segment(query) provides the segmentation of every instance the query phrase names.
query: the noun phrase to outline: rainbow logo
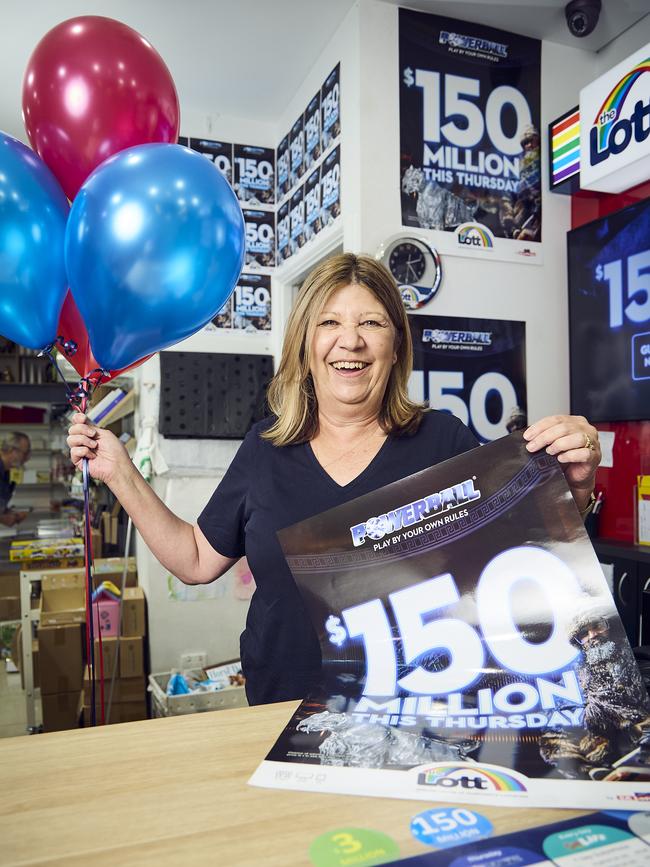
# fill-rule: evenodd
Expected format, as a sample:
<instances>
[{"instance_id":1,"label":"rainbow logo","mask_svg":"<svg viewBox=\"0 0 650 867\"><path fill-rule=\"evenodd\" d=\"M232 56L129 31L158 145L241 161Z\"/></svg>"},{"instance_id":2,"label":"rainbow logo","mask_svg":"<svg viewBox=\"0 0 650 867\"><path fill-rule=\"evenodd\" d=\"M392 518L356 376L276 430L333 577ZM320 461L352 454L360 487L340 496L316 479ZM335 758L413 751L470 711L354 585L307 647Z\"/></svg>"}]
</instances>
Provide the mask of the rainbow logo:
<instances>
[{"instance_id":1,"label":"rainbow logo","mask_svg":"<svg viewBox=\"0 0 650 867\"><path fill-rule=\"evenodd\" d=\"M447 789L457 788L475 791L512 793L517 792L527 792L526 786L519 779L499 768L476 765L467 763L462 765L454 764L445 764L428 768L418 774L417 781L419 785L434 786Z\"/></svg>"},{"instance_id":2,"label":"rainbow logo","mask_svg":"<svg viewBox=\"0 0 650 867\"><path fill-rule=\"evenodd\" d=\"M634 68L621 78L619 82L614 86L603 102L592 124L599 128L599 150L604 150L607 145L612 126L619 117L629 92L639 77L645 72L650 72L650 57L639 62Z\"/></svg>"},{"instance_id":3,"label":"rainbow logo","mask_svg":"<svg viewBox=\"0 0 650 867\"><path fill-rule=\"evenodd\" d=\"M492 249L494 245L493 237L489 229L481 224L473 223L465 223L457 228L456 232L458 243L462 245Z\"/></svg>"}]
</instances>

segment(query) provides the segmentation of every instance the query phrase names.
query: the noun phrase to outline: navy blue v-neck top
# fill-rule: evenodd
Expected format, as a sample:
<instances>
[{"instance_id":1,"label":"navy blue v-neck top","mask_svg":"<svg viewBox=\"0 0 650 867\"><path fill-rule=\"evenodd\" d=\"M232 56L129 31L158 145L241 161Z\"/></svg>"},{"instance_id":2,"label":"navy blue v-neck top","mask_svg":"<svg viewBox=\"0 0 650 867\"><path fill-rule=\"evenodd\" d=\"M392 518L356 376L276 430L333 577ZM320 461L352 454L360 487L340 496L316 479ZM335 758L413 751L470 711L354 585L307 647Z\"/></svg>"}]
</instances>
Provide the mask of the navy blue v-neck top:
<instances>
[{"instance_id":1,"label":"navy blue v-neck top","mask_svg":"<svg viewBox=\"0 0 650 867\"><path fill-rule=\"evenodd\" d=\"M321 655L318 641L276 536L277 531L417 472L477 446L477 440L465 425L453 416L434 410L425 413L417 431L414 435L389 436L368 466L349 484L341 486L330 477L317 460L309 443L277 447L259 436L272 422L268 419L254 425L248 433L220 484L198 519L199 527L214 549L224 556L234 558L246 556L257 586L251 602L245 629L240 641L241 659L249 703L256 704L303 698L318 681L321 665Z\"/></svg>"}]
</instances>

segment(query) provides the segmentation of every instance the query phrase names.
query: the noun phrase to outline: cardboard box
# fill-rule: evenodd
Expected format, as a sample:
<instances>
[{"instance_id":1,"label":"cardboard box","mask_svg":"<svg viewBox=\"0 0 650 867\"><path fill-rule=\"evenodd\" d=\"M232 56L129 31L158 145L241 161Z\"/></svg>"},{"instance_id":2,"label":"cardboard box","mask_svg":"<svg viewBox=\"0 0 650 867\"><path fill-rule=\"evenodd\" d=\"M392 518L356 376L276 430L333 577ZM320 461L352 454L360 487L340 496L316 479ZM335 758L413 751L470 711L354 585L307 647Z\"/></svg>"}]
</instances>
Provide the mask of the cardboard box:
<instances>
[{"instance_id":1,"label":"cardboard box","mask_svg":"<svg viewBox=\"0 0 650 867\"><path fill-rule=\"evenodd\" d=\"M95 589L103 580L111 580L119 588L121 589L124 564L124 558L119 557L105 558L98 557L94 559L93 569L94 585ZM125 586L132 587L137 585L137 578L136 557L129 557L127 560L127 569L126 582Z\"/></svg>"},{"instance_id":2,"label":"cardboard box","mask_svg":"<svg viewBox=\"0 0 650 867\"><path fill-rule=\"evenodd\" d=\"M144 678L116 678L113 689L112 699L113 703L118 704L125 702L145 700L146 696L146 684ZM84 705L92 705L92 687L89 676L89 670L87 666L84 671ZM100 703L100 689L99 668L96 662L95 704L99 709ZM110 690L110 676L105 667L104 693L106 702L108 702Z\"/></svg>"},{"instance_id":3,"label":"cardboard box","mask_svg":"<svg viewBox=\"0 0 650 867\"><path fill-rule=\"evenodd\" d=\"M144 698L142 700L118 703L113 702L111 706L109 719L107 724L112 724L144 720L148 719L147 704ZM85 703L83 707L84 719L84 726L90 726L92 718L91 705ZM97 707L96 714L97 724L101 724L101 711ZM109 707L105 706L105 713L107 713Z\"/></svg>"},{"instance_id":4,"label":"cardboard box","mask_svg":"<svg viewBox=\"0 0 650 867\"><path fill-rule=\"evenodd\" d=\"M81 702L82 692L78 690L73 692L63 693L56 693L49 695L42 695L43 728L45 732L59 731L78 727L82 706Z\"/></svg>"},{"instance_id":5,"label":"cardboard box","mask_svg":"<svg viewBox=\"0 0 650 867\"><path fill-rule=\"evenodd\" d=\"M143 637L128 637L124 638L102 637L102 643L105 678L112 676L117 650L119 643L119 659L117 676L122 679L129 678L144 677ZM95 660L96 670L99 671L99 640L95 639Z\"/></svg>"},{"instance_id":6,"label":"cardboard box","mask_svg":"<svg viewBox=\"0 0 650 867\"><path fill-rule=\"evenodd\" d=\"M0 573L0 598L13 597L20 597L20 571L12 571Z\"/></svg>"},{"instance_id":7,"label":"cardboard box","mask_svg":"<svg viewBox=\"0 0 650 867\"><path fill-rule=\"evenodd\" d=\"M127 637L133 637L144 636L146 631L145 597L142 588L138 587L127 587L124 591L124 597L122 603L122 636Z\"/></svg>"},{"instance_id":8,"label":"cardboard box","mask_svg":"<svg viewBox=\"0 0 650 867\"><path fill-rule=\"evenodd\" d=\"M62 623L82 623L86 620L84 578L83 574L76 570L67 571L62 569L59 573L54 572L43 574L41 584L40 620L41 626L54 625Z\"/></svg>"},{"instance_id":9,"label":"cardboard box","mask_svg":"<svg viewBox=\"0 0 650 867\"><path fill-rule=\"evenodd\" d=\"M122 637L120 640L120 678L129 678L144 677L144 639L141 637Z\"/></svg>"},{"instance_id":10,"label":"cardboard box","mask_svg":"<svg viewBox=\"0 0 650 867\"><path fill-rule=\"evenodd\" d=\"M40 627L38 631L41 696L59 693L79 693L82 685L83 663L82 628L80 624L67 624L61 625Z\"/></svg>"},{"instance_id":11,"label":"cardboard box","mask_svg":"<svg viewBox=\"0 0 650 867\"><path fill-rule=\"evenodd\" d=\"M20 598L18 597L0 597L0 621L8 621L19 620L21 619Z\"/></svg>"}]
</instances>

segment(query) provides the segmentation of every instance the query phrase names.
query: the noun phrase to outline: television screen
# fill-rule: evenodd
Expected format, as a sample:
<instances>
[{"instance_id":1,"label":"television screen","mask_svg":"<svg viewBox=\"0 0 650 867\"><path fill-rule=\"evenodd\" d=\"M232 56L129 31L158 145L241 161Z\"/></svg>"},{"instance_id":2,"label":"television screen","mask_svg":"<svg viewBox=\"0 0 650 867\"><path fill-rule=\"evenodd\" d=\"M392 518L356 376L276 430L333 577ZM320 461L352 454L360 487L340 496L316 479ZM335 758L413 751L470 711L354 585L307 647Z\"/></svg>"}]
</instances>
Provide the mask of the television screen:
<instances>
[{"instance_id":1,"label":"television screen","mask_svg":"<svg viewBox=\"0 0 650 867\"><path fill-rule=\"evenodd\" d=\"M585 416L591 421L650 420L650 199L641 202L569 232L568 240L571 412Z\"/></svg>"}]
</instances>

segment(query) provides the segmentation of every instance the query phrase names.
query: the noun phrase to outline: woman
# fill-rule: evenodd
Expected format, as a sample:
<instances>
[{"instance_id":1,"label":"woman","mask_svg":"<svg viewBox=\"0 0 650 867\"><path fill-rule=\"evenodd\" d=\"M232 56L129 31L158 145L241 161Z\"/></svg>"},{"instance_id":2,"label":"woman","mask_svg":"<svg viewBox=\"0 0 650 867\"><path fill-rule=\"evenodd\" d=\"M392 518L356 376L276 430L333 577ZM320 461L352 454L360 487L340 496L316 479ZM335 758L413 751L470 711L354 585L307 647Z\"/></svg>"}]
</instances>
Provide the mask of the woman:
<instances>
[{"instance_id":1,"label":"woman","mask_svg":"<svg viewBox=\"0 0 650 867\"><path fill-rule=\"evenodd\" d=\"M81 413L75 417L67 439L75 466L88 456L91 475L106 482L131 517L148 547L169 571L188 584L213 582L245 554L257 583L241 644L241 658L250 704L304 697L319 678L321 660L318 642L278 542L276 531L477 446L477 440L457 418L435 410L427 412L408 398L407 385L412 363L412 346L406 314L394 280L383 266L368 257L343 254L324 261L307 278L288 321L280 367L269 389L269 405L274 416L252 427L223 479L194 527L174 515L158 498L136 470L121 444L110 432L92 427ZM596 430L583 418L557 416L541 420L524 432L531 452L544 448L561 462L578 508L584 510L589 501L600 456Z\"/></svg>"}]
</instances>

